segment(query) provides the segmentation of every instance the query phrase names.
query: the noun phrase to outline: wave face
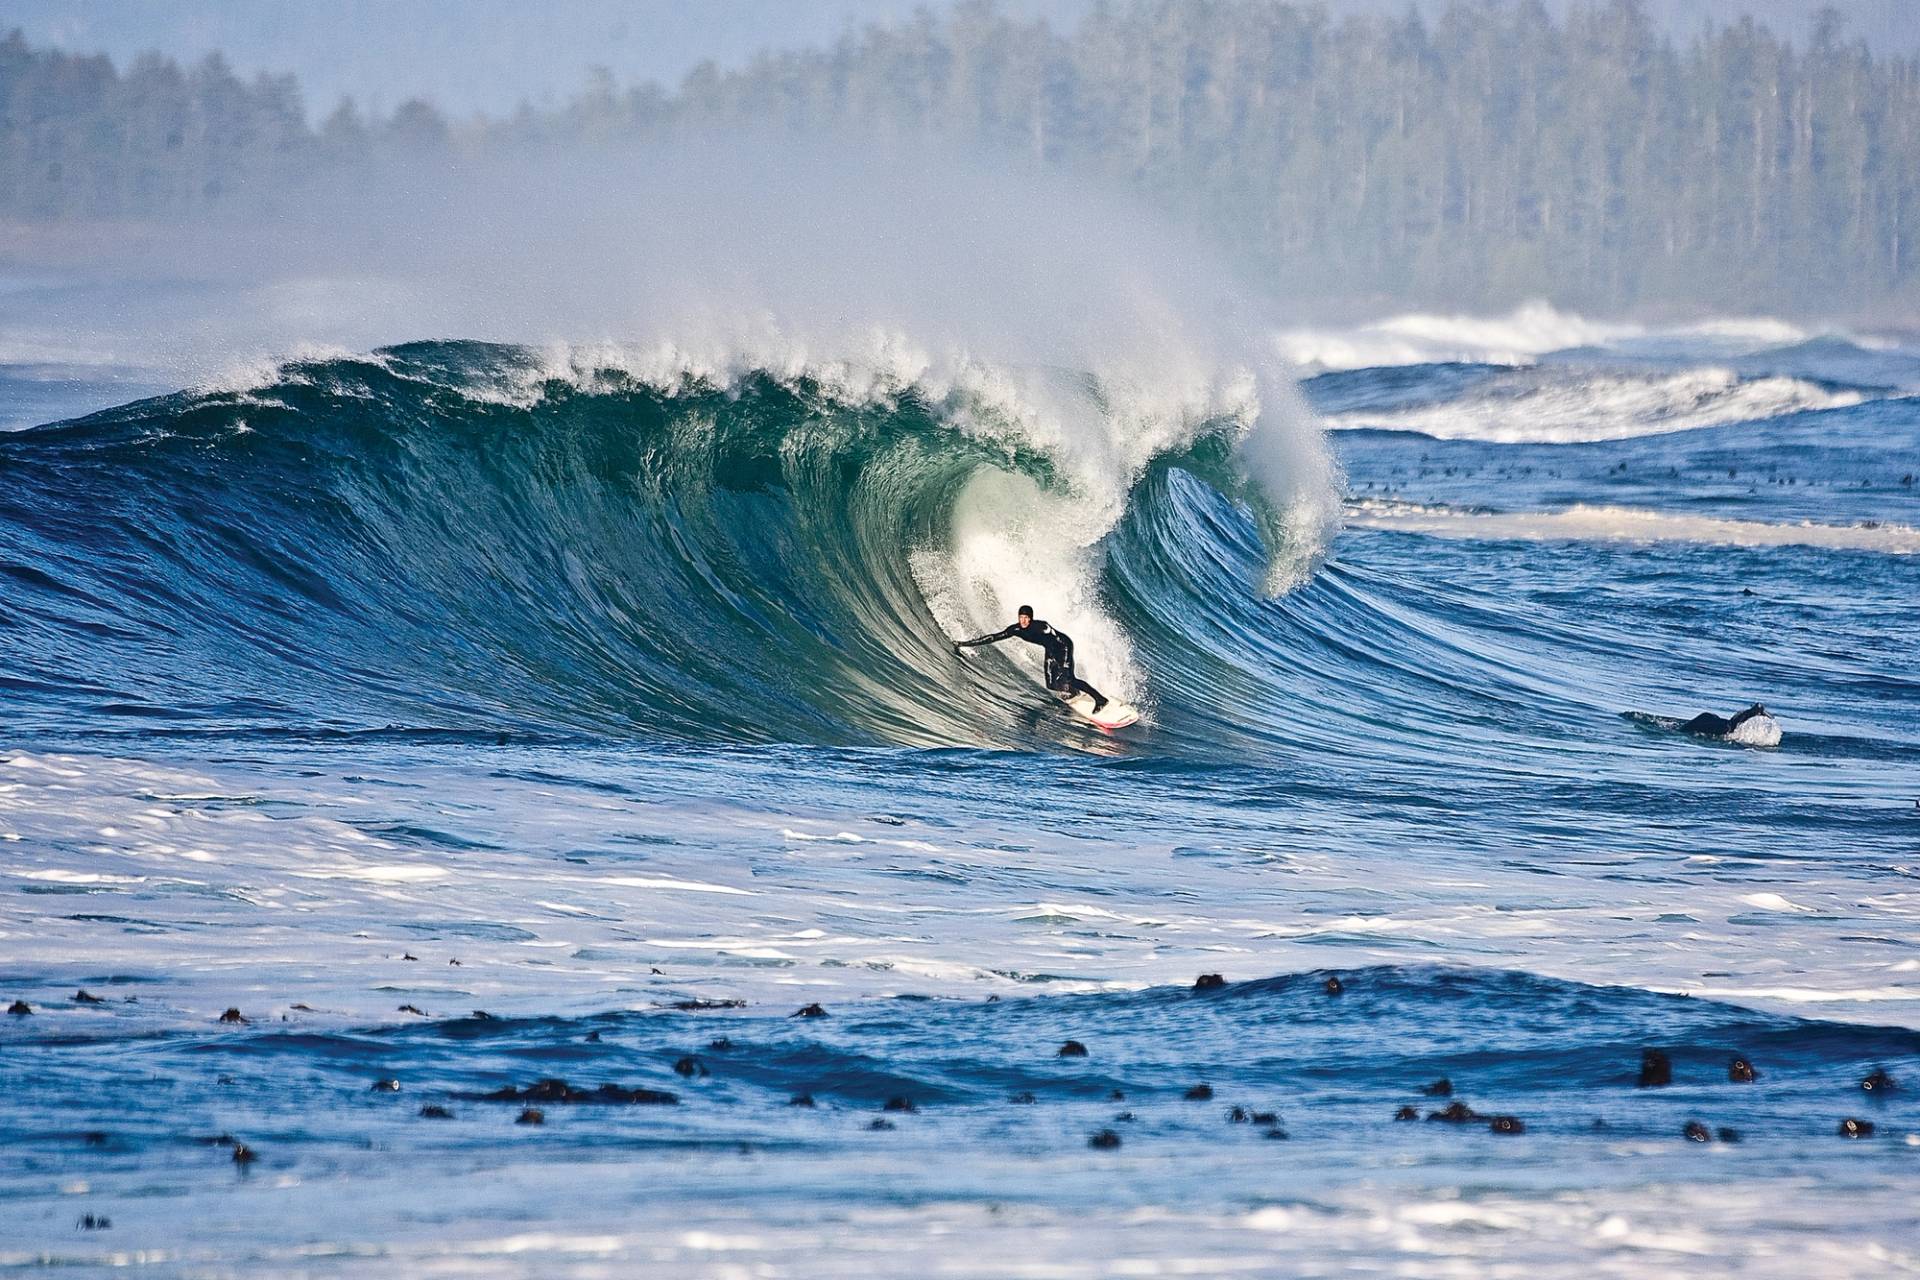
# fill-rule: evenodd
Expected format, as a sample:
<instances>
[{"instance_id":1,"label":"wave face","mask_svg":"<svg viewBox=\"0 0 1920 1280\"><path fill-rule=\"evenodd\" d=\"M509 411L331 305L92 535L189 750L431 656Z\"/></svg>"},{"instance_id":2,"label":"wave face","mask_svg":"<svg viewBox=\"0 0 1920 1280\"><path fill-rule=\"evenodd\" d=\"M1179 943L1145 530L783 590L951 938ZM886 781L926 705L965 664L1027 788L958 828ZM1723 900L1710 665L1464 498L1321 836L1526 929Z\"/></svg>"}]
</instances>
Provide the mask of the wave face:
<instances>
[{"instance_id":1,"label":"wave face","mask_svg":"<svg viewBox=\"0 0 1920 1280\"><path fill-rule=\"evenodd\" d=\"M1084 736L1072 720L1035 697L1019 655L963 665L946 637L994 628L1028 599L1079 641L1082 672L1120 697L1146 694L1122 624L1109 614L1096 548L1117 523L1154 528L1191 517L1168 507L1167 468L1208 478L1216 501L1267 537L1237 568L1239 589L1306 576L1327 535L1313 498L1286 506L1268 500L1236 456L1259 422L1244 386L1153 414L1122 404L1124 392L1081 374L983 372L966 381L902 381L845 366L711 371L668 353L620 365L479 344L419 344L355 358L308 360L230 389L171 396L2 440L15 689L104 715L197 725L369 727L390 724L440 729L830 743L1023 743ZM1144 598L1137 609L1178 613L1178 602ZM1326 481L1318 510L1334 511Z\"/></svg>"}]
</instances>

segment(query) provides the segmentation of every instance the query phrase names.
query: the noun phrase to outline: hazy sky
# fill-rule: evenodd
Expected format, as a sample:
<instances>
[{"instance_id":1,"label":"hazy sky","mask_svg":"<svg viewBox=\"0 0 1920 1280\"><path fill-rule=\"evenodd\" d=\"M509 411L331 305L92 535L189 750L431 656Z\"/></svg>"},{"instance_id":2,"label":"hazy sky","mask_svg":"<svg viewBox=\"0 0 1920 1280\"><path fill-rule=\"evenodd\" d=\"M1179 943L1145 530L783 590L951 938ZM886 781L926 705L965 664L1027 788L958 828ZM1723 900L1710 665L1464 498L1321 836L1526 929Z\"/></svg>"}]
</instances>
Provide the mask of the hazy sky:
<instances>
[{"instance_id":1,"label":"hazy sky","mask_svg":"<svg viewBox=\"0 0 1920 1280\"><path fill-rule=\"evenodd\" d=\"M221 49L242 72L294 70L302 79L310 112L322 115L344 93L383 111L412 96L425 96L456 113L509 110L520 101L563 98L582 85L588 67L606 65L622 83L652 78L672 85L704 58L737 65L761 49L827 44L850 28L907 17L921 0L464 0L9 0L0 12L0 29L19 25L32 41L82 52L105 51L121 62L152 48L185 60ZM1850 29L1884 48L1920 51L1920 0L1648 0L1647 11L1683 34L1708 19L1755 13L1786 34L1804 35L1809 15L1830 2L1848 15ZM1003 12L1046 15L1059 26L1072 26L1092 0L1001 0ZM1329 9L1403 12L1410 0L1328 0ZM1416 0L1422 9L1438 12L1447 0ZM1557 11L1581 0L1547 0Z\"/></svg>"}]
</instances>

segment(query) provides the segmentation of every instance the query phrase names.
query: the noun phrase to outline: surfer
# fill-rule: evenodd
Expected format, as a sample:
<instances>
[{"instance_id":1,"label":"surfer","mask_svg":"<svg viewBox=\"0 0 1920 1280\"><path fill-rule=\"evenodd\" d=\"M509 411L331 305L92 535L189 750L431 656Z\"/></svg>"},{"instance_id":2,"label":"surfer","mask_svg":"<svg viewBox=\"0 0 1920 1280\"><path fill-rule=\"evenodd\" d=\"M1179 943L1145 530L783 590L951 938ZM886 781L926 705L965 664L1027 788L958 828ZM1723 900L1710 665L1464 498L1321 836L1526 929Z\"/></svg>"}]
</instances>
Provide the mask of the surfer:
<instances>
[{"instance_id":1,"label":"surfer","mask_svg":"<svg viewBox=\"0 0 1920 1280\"><path fill-rule=\"evenodd\" d=\"M1763 705L1756 703L1729 719L1709 713L1702 713L1678 726L1681 732L1697 736L1717 738L1729 737L1743 724L1752 718L1770 715Z\"/></svg>"},{"instance_id":2,"label":"surfer","mask_svg":"<svg viewBox=\"0 0 1920 1280\"><path fill-rule=\"evenodd\" d=\"M955 653L964 648L997 643L1015 637L1042 647L1045 653L1045 669L1047 688L1068 698L1083 692L1093 699L1092 712L1097 713L1106 706L1108 699L1093 687L1075 676L1072 639L1043 620L1035 620L1031 605L1021 605L1017 612L1017 622L998 632L954 642Z\"/></svg>"}]
</instances>

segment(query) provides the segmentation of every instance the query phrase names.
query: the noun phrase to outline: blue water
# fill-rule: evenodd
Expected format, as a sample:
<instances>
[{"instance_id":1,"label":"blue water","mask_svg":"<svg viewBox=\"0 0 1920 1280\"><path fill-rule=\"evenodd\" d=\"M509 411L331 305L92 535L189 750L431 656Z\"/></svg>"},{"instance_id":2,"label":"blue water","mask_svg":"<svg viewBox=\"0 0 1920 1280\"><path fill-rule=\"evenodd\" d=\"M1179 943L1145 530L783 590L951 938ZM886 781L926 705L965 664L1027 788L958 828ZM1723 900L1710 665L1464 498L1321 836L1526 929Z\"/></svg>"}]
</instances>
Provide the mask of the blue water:
<instances>
[{"instance_id":1,"label":"blue water","mask_svg":"<svg viewBox=\"0 0 1920 1280\"><path fill-rule=\"evenodd\" d=\"M851 394L823 373L743 373L723 384L550 364L520 348L441 342L289 364L262 380L135 401L80 379L60 403L92 415L0 435L0 997L33 1010L0 1019L0 1268L142 1266L158 1274L849 1275L1347 1274L1876 1276L1920 1271L1920 398L1906 340L1697 331L1626 336L1571 351L1308 370L1301 383L1339 466L1340 525L1318 546L1241 461L1250 421L1213 406L1119 472L945 387ZM946 637L998 625L1018 595L1077 635L1084 674L1143 707L1141 726L1108 736L1051 703L1021 652L954 657ZM1761 701L1783 728L1771 749L1685 737L1671 722ZM672 1092L660 1105L482 1097L552 1079ZM1096 420L1119 393L1068 374ZM1640 1087L1647 1049L1671 1059L1672 1084Z\"/></svg>"}]
</instances>

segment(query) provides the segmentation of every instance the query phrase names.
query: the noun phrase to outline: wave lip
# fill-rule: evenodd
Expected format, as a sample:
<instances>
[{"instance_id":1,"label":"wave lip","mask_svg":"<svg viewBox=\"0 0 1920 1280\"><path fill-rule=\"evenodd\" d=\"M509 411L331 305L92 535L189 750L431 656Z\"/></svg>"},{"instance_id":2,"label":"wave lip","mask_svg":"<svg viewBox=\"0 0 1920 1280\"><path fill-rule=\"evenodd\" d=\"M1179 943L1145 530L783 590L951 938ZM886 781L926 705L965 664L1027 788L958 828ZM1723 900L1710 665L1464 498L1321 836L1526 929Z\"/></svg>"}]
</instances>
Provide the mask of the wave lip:
<instances>
[{"instance_id":1,"label":"wave lip","mask_svg":"<svg viewBox=\"0 0 1920 1280\"><path fill-rule=\"evenodd\" d=\"M1367 499L1348 504L1347 524L1352 527L1475 540L1578 541L1654 543L1672 542L1739 547L1806 547L1903 555L1920 554L1920 528L1901 524L1876 523L1847 526L1803 522L1792 524L1667 513L1641 508L1579 504L1558 511L1496 512L1457 507Z\"/></svg>"}]
</instances>

